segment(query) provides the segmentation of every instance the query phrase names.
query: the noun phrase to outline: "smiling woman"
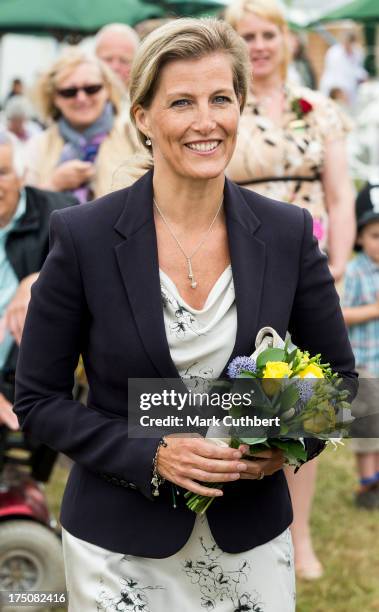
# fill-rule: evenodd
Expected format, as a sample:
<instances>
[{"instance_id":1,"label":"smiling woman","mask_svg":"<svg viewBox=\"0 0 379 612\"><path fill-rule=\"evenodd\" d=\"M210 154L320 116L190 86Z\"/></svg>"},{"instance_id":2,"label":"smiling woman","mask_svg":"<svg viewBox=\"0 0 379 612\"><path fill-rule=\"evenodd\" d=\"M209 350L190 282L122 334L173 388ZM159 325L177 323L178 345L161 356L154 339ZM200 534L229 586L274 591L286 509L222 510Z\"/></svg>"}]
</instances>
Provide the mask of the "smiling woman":
<instances>
[{"instance_id":1,"label":"smiling woman","mask_svg":"<svg viewBox=\"0 0 379 612\"><path fill-rule=\"evenodd\" d=\"M72 192L82 202L109 192L112 187L113 174L126 158L138 149L137 143L119 114L123 92L119 83L108 66L96 57L78 48L70 48L63 53L41 77L36 88L36 100L44 120L50 124L47 130L33 138L28 144L26 155L27 164L26 179L27 183L55 191Z\"/></svg>"},{"instance_id":2,"label":"smiling woman","mask_svg":"<svg viewBox=\"0 0 379 612\"><path fill-rule=\"evenodd\" d=\"M252 354L256 334L263 325L273 325L282 336L290 328L296 342L313 353L321 352L334 369L352 377L353 362L331 275L312 238L312 219L300 209L275 203L225 180L225 170L235 147L240 112L244 106L249 82L246 45L227 23L213 19L172 21L146 37L137 53L131 76L131 115L150 160L151 170L130 187L53 217L51 253L34 289L19 361L16 412L23 426L39 439L70 456L74 462L62 506L63 541L70 612L126 610L199 612L208 608L220 612L294 612L295 602L292 548L288 527L292 519L290 499L282 469L284 459L280 450L269 450L247 460L244 444L237 449L212 443L186 427L181 438L169 430L161 440L153 430L148 438L138 439L128 429L128 379L135 378L197 380L223 376L232 357ZM81 352L90 387L87 407L71 399L72 375ZM186 490L217 499L204 516L198 517L187 508L184 495L171 495ZM324 446L315 442L308 447L309 458ZM226 483L223 491L211 483Z\"/></svg>"},{"instance_id":3,"label":"smiling woman","mask_svg":"<svg viewBox=\"0 0 379 612\"><path fill-rule=\"evenodd\" d=\"M148 136L152 143L155 170L171 180L181 181L183 176L191 180L198 178L211 179L221 176L234 150L240 110L237 96L233 86L231 61L222 53L215 53L202 58L191 60L178 60L173 64L168 64L162 69L159 86L153 101L147 109L138 104L134 106L134 116L139 130ZM197 78L199 74L203 75L202 79Z\"/></svg>"},{"instance_id":4,"label":"smiling woman","mask_svg":"<svg viewBox=\"0 0 379 612\"><path fill-rule=\"evenodd\" d=\"M224 184L224 170L230 160L234 150L240 113L245 104L247 80L247 58L243 43L219 22L219 32L210 37L205 48L203 41L183 34L179 43L174 30L181 27L180 21L170 26L172 39L168 33L163 42L158 32L151 34L136 55L131 81L131 116L136 125L141 142L152 155L150 159L154 167L154 197L160 269L170 278L185 301L199 310L203 307L212 288L230 263L222 205ZM151 55L145 54L148 43ZM208 261L209 265L201 265L201 261Z\"/></svg>"}]
</instances>

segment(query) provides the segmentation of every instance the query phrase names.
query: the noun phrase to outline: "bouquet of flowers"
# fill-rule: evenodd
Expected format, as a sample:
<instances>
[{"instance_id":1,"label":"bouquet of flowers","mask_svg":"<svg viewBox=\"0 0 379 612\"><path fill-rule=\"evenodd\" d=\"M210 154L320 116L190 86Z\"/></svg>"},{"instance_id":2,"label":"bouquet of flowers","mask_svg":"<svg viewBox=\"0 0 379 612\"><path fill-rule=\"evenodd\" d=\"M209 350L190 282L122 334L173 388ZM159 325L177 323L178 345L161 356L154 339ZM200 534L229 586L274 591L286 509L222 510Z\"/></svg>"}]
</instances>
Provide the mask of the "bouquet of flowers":
<instances>
[{"instance_id":1,"label":"bouquet of flowers","mask_svg":"<svg viewBox=\"0 0 379 612\"><path fill-rule=\"evenodd\" d=\"M240 444L248 445L250 455L272 448L279 448L284 452L285 463L298 467L306 461L307 457L303 436L309 436L327 440L337 430L343 429L343 422L337 420L350 405L347 401L349 391L341 389L342 379L332 371L329 363L323 363L320 354L312 356L306 351L295 348L291 350L287 342L283 348L266 348L256 358L244 356L237 357L228 365L228 375L230 379L247 378L254 386L254 409L267 417L277 416L280 424L275 428L273 437L267 429L262 431L262 435L253 437L246 433L246 427L232 426L229 431L229 437L223 441L233 448L238 448ZM185 495L188 507L197 513L204 513L214 499L188 491ZM247 410L238 406L232 406L228 413L235 417L241 417ZM205 483L206 486L222 488L223 484Z\"/></svg>"}]
</instances>

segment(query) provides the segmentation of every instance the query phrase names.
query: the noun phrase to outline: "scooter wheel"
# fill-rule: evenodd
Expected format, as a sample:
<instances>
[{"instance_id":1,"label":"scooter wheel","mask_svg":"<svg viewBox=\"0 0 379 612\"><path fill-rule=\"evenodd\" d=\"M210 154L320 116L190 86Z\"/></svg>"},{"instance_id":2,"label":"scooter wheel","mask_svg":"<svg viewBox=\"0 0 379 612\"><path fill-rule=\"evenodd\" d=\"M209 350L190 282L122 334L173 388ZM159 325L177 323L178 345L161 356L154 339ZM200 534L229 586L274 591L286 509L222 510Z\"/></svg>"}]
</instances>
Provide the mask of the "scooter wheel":
<instances>
[{"instance_id":1,"label":"scooter wheel","mask_svg":"<svg viewBox=\"0 0 379 612\"><path fill-rule=\"evenodd\" d=\"M65 590L65 579L61 544L58 538L49 528L30 520L8 520L0 523L0 591L22 592L43 591L61 592ZM23 606L5 606L0 609L4 612L33 612L47 612L48 608L28 602L27 608Z\"/></svg>"}]
</instances>

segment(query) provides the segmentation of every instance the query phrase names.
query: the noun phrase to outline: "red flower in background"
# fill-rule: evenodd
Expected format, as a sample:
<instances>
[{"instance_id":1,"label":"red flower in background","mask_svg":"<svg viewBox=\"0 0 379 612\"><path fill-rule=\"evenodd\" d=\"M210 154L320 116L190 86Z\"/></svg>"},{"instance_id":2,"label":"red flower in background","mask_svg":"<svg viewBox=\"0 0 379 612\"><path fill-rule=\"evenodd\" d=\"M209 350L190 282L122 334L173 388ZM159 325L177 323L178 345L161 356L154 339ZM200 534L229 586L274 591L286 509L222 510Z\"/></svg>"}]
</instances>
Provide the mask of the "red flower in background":
<instances>
[{"instance_id":1,"label":"red flower in background","mask_svg":"<svg viewBox=\"0 0 379 612\"><path fill-rule=\"evenodd\" d=\"M305 99L303 98L297 98L292 101L291 108L292 110L296 115L298 119L301 119L307 114L313 110L313 105Z\"/></svg>"},{"instance_id":2,"label":"red flower in background","mask_svg":"<svg viewBox=\"0 0 379 612\"><path fill-rule=\"evenodd\" d=\"M313 106L306 100L302 98L298 100L298 101L300 108L303 114L306 114L312 111L313 110Z\"/></svg>"}]
</instances>

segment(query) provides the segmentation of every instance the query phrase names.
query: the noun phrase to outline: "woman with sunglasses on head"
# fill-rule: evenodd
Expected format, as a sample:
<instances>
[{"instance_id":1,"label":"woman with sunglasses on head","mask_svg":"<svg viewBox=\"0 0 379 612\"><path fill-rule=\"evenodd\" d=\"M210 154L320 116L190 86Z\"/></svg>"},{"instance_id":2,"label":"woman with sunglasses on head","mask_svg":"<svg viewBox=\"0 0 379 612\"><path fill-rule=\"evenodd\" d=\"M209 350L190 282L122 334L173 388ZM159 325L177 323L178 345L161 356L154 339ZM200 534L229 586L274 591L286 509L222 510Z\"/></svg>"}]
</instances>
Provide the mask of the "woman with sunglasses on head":
<instances>
[{"instance_id":1,"label":"woman with sunglasses on head","mask_svg":"<svg viewBox=\"0 0 379 612\"><path fill-rule=\"evenodd\" d=\"M138 149L138 145L128 125L123 122L119 116L120 106L123 94L122 87L108 67L96 57L78 48L72 48L62 54L46 73L41 76L36 89L36 98L44 119L51 123L46 131L32 140L27 148L26 157L27 168L26 181L39 187L56 191L71 191L82 203L111 191L115 172L120 166L123 160Z\"/></svg>"},{"instance_id":2,"label":"woman with sunglasses on head","mask_svg":"<svg viewBox=\"0 0 379 612\"><path fill-rule=\"evenodd\" d=\"M313 233L319 242L320 248L328 252L329 269L337 282L341 279L352 250L355 232L354 201L352 187L348 172L345 137L350 123L339 110L336 104L319 93L292 83L286 78L289 56L288 28L282 9L275 0L233 0L226 10L225 19L247 43L251 68L250 92L240 124L236 148L227 172L228 177L240 185L273 199L307 208L313 218ZM305 579L318 579L322 574L322 567L313 550L309 522L313 493L315 485L317 462L313 460L295 476L292 469L287 470L294 510L295 519L292 527L297 575Z\"/></svg>"}]
</instances>

